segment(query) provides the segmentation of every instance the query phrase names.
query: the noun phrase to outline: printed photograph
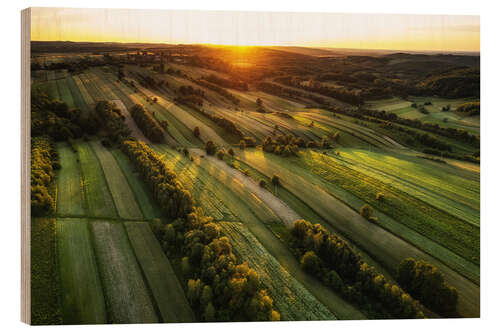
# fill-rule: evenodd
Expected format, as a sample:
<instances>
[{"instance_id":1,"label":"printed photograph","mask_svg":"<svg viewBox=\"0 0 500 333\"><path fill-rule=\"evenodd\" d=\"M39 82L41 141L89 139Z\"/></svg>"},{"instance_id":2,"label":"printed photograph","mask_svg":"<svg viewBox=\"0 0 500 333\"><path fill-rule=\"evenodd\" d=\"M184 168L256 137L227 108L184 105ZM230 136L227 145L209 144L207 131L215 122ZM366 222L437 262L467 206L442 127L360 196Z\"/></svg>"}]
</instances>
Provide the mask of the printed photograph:
<instances>
[{"instance_id":1,"label":"printed photograph","mask_svg":"<svg viewBox=\"0 0 500 333\"><path fill-rule=\"evenodd\" d=\"M30 19L30 109L28 126L31 180L30 231L30 323L36 325L106 324L455 318L478 318L480 312L480 16L269 12L194 11L125 9L30 8Z\"/></svg>"}]
</instances>

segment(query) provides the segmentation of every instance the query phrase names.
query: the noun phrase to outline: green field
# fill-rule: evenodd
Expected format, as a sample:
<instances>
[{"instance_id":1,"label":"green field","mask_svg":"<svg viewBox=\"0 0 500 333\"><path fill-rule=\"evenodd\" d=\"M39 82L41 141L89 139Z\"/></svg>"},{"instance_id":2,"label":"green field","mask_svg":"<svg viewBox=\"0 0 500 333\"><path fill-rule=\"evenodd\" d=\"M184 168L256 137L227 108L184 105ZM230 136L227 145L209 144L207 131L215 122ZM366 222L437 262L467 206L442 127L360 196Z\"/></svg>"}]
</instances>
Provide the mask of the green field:
<instances>
[{"instance_id":1,"label":"green field","mask_svg":"<svg viewBox=\"0 0 500 333\"><path fill-rule=\"evenodd\" d=\"M83 185L88 207L89 216L100 217L117 217L115 205L106 180L105 175L97 157L89 144L84 142L75 144L78 152L78 157L82 172L83 178Z\"/></svg>"},{"instance_id":2,"label":"green field","mask_svg":"<svg viewBox=\"0 0 500 333\"><path fill-rule=\"evenodd\" d=\"M308 269L301 252L304 248L330 254L332 244L307 233L299 246L293 223L301 218L321 225L330 233L340 235L359 257L393 284L397 284L398 266L406 257L426 261L438 267L446 282L458 291L457 315L465 317L480 316L480 117L455 112L459 104L478 100L476 90L477 73L454 68L476 69L480 59L466 56L404 54L352 56L325 50L252 48L171 45L159 54L155 48L123 45L105 45L112 51L70 52L78 43L61 44L69 50L35 54L32 75L33 134L45 131L53 138L55 152L47 150L42 157L33 154L34 178L41 195L32 196L32 212L44 217L31 219L32 319L33 324L160 323L185 323L213 317L193 284L187 285L183 257L208 256L219 251L204 234L209 225L191 226L191 216L168 217L180 191L162 176L169 174L160 165L148 176L121 149L124 138L115 131L120 116L132 130L132 136L145 140L192 198L196 208L220 227L221 235L229 238L235 256L257 272L281 320L381 319L414 312L396 288L382 292L369 284L381 280L349 265L357 260L339 241L332 257L333 266L322 253L313 265L322 269ZM233 299L217 289L232 270L218 271L219 260L213 262L218 276L212 277L209 270L188 277L201 280L201 285L213 283L212 303L217 321L229 315L221 310L221 299ZM148 130L155 121L135 119L128 112L136 104L142 104L149 114L165 128L165 141L150 143ZM100 101L112 102L122 111L115 120L101 119L94 106ZM37 94L37 89L81 112L66 112ZM450 79L427 85L436 75L436 62L440 62ZM239 147L240 135L233 127L257 141L256 147ZM432 318L447 315L422 300L424 314ZM176 244L201 243L202 247L172 246L170 229L161 228L167 224L174 225ZM270 137L281 145L272 153L263 152L262 141ZM420 123L380 116L367 110L382 110ZM373 219L363 217L359 210L366 204L373 208ZM413 93L430 95L399 97L399 84ZM208 155L204 145L210 140L216 144L216 154ZM345 283L344 287L330 275L330 270L338 271ZM320 141L327 137L329 148L315 148ZM256 296L243 311L255 311ZM33 42L44 50L54 46L40 42ZM291 137L304 139L304 145L294 144ZM247 314L237 309L234 318L244 318ZM47 162L48 155L59 163L52 166ZM466 98L445 98L436 96L477 96ZM201 131L198 139L194 134L195 126ZM205 86L202 79L220 88ZM230 280L231 289L240 281ZM463 130L476 138L451 129ZM282 136L290 136L284 145Z\"/></svg>"},{"instance_id":3,"label":"green field","mask_svg":"<svg viewBox=\"0 0 500 333\"><path fill-rule=\"evenodd\" d=\"M155 301L159 309L161 316L163 322L194 322L194 317L181 285L177 278L173 269L169 261L152 232L147 222L126 222L125 225L130 242L153 295Z\"/></svg>"},{"instance_id":4,"label":"green field","mask_svg":"<svg viewBox=\"0 0 500 333\"><path fill-rule=\"evenodd\" d=\"M30 280L31 310L31 323L34 325L63 324L62 309L60 302L61 287L56 264L57 260L56 239L56 222L54 218L31 218L31 233L30 244L31 248L30 255L30 262L31 276Z\"/></svg>"},{"instance_id":5,"label":"green field","mask_svg":"<svg viewBox=\"0 0 500 333\"><path fill-rule=\"evenodd\" d=\"M142 277L141 269L138 264L129 240L122 224L103 221L95 221L90 224L98 265L100 272L104 291L107 309L109 313L108 321L112 323L151 323L158 322L158 318L146 284Z\"/></svg>"},{"instance_id":6,"label":"green field","mask_svg":"<svg viewBox=\"0 0 500 333\"><path fill-rule=\"evenodd\" d=\"M332 320L336 318L329 310L312 295L279 264L265 249L243 224L235 222L222 222L218 224L222 229L224 234L228 235L235 245L233 249L237 255L241 256L262 278L262 281L271 294L275 305L281 316L281 320Z\"/></svg>"},{"instance_id":7,"label":"green field","mask_svg":"<svg viewBox=\"0 0 500 333\"><path fill-rule=\"evenodd\" d=\"M57 201L56 208L57 214L64 216L83 216L86 212L85 194L82 189L83 180L81 174L80 165L77 161L77 156L67 144L62 143L57 145L57 150L59 154L61 168L57 176Z\"/></svg>"},{"instance_id":8,"label":"green field","mask_svg":"<svg viewBox=\"0 0 500 333\"><path fill-rule=\"evenodd\" d=\"M143 217L139 206L136 201L135 197L125 177L121 171L111 152L106 149L101 143L94 141L91 144L93 150L98 158L103 170L107 184L111 192L119 217L126 219L142 219Z\"/></svg>"},{"instance_id":9,"label":"green field","mask_svg":"<svg viewBox=\"0 0 500 333\"><path fill-rule=\"evenodd\" d=\"M106 317L106 311L103 293L90 236L87 219L82 219L57 218L57 249L62 291L63 319L65 324L102 324L107 322Z\"/></svg>"},{"instance_id":10,"label":"green field","mask_svg":"<svg viewBox=\"0 0 500 333\"><path fill-rule=\"evenodd\" d=\"M162 216L162 214L158 206L155 202L150 192L145 183L141 181L137 172L135 172L128 159L120 150L114 149L111 152L127 181L130 187L133 192L138 204L145 219L150 220L154 218L158 218Z\"/></svg>"},{"instance_id":11,"label":"green field","mask_svg":"<svg viewBox=\"0 0 500 333\"><path fill-rule=\"evenodd\" d=\"M424 253L414 246L382 228L365 220L340 197L336 197L332 191L332 187L318 177L307 172L294 170L290 159L284 160L276 156L256 151L247 150L237 155L239 159L269 177L276 173L280 176L283 186L298 197L311 209L320 216L335 230L349 239L390 270L397 266L401 260L408 257L421 258L437 264L450 282L455 284L463 296L462 311L469 313L478 303L478 286L446 266L449 265L471 279L478 281L479 270L477 266L463 259L447 249L432 242L407 228L402 228L399 223L392 224L399 229L397 234L407 237L409 236L416 237L422 241L422 245L428 246L428 250L431 255L440 258L441 262Z\"/></svg>"}]
</instances>

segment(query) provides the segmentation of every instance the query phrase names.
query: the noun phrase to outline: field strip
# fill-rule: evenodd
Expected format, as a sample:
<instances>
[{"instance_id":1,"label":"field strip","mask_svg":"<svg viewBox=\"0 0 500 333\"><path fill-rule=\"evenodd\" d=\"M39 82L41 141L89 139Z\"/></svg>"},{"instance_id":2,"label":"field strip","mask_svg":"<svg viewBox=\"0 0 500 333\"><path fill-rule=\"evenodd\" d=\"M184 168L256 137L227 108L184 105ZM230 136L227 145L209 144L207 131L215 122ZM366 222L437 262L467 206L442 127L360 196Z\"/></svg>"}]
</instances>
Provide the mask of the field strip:
<instances>
[{"instance_id":1,"label":"field strip","mask_svg":"<svg viewBox=\"0 0 500 333\"><path fill-rule=\"evenodd\" d=\"M175 104L171 105L171 102L165 99L161 96L159 94L155 94L143 87L136 81L136 86L140 88L137 88L147 96L156 96L158 100L157 103L165 108L168 107L167 113L169 112L180 121L184 123L192 131L196 126L200 128L201 133L200 137L204 139L204 141L212 140L215 144L220 145L228 145L212 128L208 126L203 122L192 115L186 110L184 110Z\"/></svg>"},{"instance_id":2,"label":"field strip","mask_svg":"<svg viewBox=\"0 0 500 333\"><path fill-rule=\"evenodd\" d=\"M80 167L77 161L77 156L66 143L59 143L57 146L61 167L57 174L57 187L58 191L56 208L57 214L66 215L85 215L86 211L84 197L83 199L82 177L80 173Z\"/></svg>"},{"instance_id":3,"label":"field strip","mask_svg":"<svg viewBox=\"0 0 500 333\"><path fill-rule=\"evenodd\" d=\"M479 226L479 203L471 198L477 208L472 207L471 200L460 195L461 189L457 188L452 188L446 189L446 183L443 183L443 187L435 186L425 181L420 181L415 178L415 182L411 181L411 175L401 174L398 175L397 171L383 170L375 167L373 163L365 164L357 160L352 160L345 156L348 155L343 153L341 157L332 157L337 159L339 163L343 164L350 168L358 171L375 178L401 190L437 208L455 216L475 226ZM477 198L479 193L474 193ZM462 190L469 190L465 188Z\"/></svg>"},{"instance_id":4,"label":"field strip","mask_svg":"<svg viewBox=\"0 0 500 333\"><path fill-rule=\"evenodd\" d=\"M217 167L204 159L199 159L199 162L210 175L209 179L211 183L217 183L221 182L225 185L222 189L218 189L217 193L223 194L224 202L231 210L235 212L238 216L267 250L272 255L276 258L284 268L301 283L337 317L344 319L359 319L364 318L364 315L328 288L302 270L298 262L288 249L263 222L271 218L272 211L262 215L264 206L267 210L267 204L261 201L244 187L240 182L235 180ZM197 180L204 179L203 173L200 171L195 174Z\"/></svg>"},{"instance_id":5,"label":"field strip","mask_svg":"<svg viewBox=\"0 0 500 333\"><path fill-rule=\"evenodd\" d=\"M30 296L31 310L30 317L32 325L63 324L62 311L60 299L61 287L57 262L56 218L41 218L33 217L27 221L30 225L29 246L27 250L30 256L29 268L30 280L30 288L29 292Z\"/></svg>"},{"instance_id":6,"label":"field strip","mask_svg":"<svg viewBox=\"0 0 500 333\"><path fill-rule=\"evenodd\" d=\"M75 75L76 76L72 76L73 81L74 81L78 88L86 104L91 108L95 103L94 99L91 96L85 87L82 81L79 76Z\"/></svg>"},{"instance_id":7,"label":"field strip","mask_svg":"<svg viewBox=\"0 0 500 333\"><path fill-rule=\"evenodd\" d=\"M99 76L95 74L95 70L91 69L88 74L89 77L94 85L99 88L104 97L108 100L115 100L119 99L119 98L108 85L104 83Z\"/></svg>"},{"instance_id":8,"label":"field strip","mask_svg":"<svg viewBox=\"0 0 500 333\"><path fill-rule=\"evenodd\" d=\"M121 100L117 99L113 100L110 101L115 104L122 112L125 118L125 122L132 132L132 135L138 139L146 143L147 144L151 144L150 140L146 138L141 130L140 130L130 114L130 113Z\"/></svg>"},{"instance_id":9,"label":"field strip","mask_svg":"<svg viewBox=\"0 0 500 333\"><path fill-rule=\"evenodd\" d=\"M224 234L231 239L235 253L245 261L259 274L261 280L273 299L273 304L277 309L281 316L281 320L291 321L304 320L330 320L337 319L334 315L292 276L276 261L242 223L232 222L218 222Z\"/></svg>"},{"instance_id":10,"label":"field strip","mask_svg":"<svg viewBox=\"0 0 500 333\"><path fill-rule=\"evenodd\" d=\"M83 180L83 186L85 190L85 197L87 201L89 215L95 217L117 217L116 209L110 192L107 184L103 170L94 152L88 143L83 142L76 144L78 155L81 165Z\"/></svg>"},{"instance_id":11,"label":"field strip","mask_svg":"<svg viewBox=\"0 0 500 333\"><path fill-rule=\"evenodd\" d=\"M62 289L63 317L64 324L99 324L106 323L106 311L103 293L90 237L87 220L83 219L71 219L57 218L57 249L60 274Z\"/></svg>"},{"instance_id":12,"label":"field strip","mask_svg":"<svg viewBox=\"0 0 500 333\"><path fill-rule=\"evenodd\" d=\"M351 186L344 188L333 179L339 175L346 175L350 172L342 169L323 169L320 161L315 162L316 167L312 168L307 163L315 158L326 159L325 155L309 152L307 157L302 160L305 164L292 162L285 165L280 162L284 160L272 155L266 154L266 164L261 166L267 170L267 166L271 171L266 171L271 178L270 172L277 173L283 178L302 180L308 184L321 189L356 212L366 203L367 198L359 194L355 195L349 191L357 188ZM429 254L477 283L479 279L479 267L472 262L462 257L441 244L440 239L431 240L420 230L415 230L409 227L416 226L403 219L408 219L408 214L402 214L397 221L384 213L390 213L390 211L383 211L375 208L375 216L379 219L378 224ZM443 216L463 228L475 229L463 221L456 219L440 211L435 211L441 215L432 217L432 222L440 224ZM387 191L378 184L373 184L387 195L395 199L400 198L401 193ZM260 155L253 155L254 167L259 168L258 161L262 160ZM427 216L419 212L419 218L430 223ZM471 238L469 233L465 231L464 236L476 242L477 238ZM455 241L454 246L464 246L465 243ZM369 181L367 176L364 181L360 181L361 185ZM303 195L303 192L295 192L299 195ZM371 198L375 201L375 192ZM334 167L333 163L327 166ZM356 178L362 179L363 175Z\"/></svg>"},{"instance_id":13,"label":"field strip","mask_svg":"<svg viewBox=\"0 0 500 333\"><path fill-rule=\"evenodd\" d=\"M115 223L103 221L90 222L90 224L99 268L105 293L106 303L109 315L109 321L112 323L150 323L159 322L145 282L135 256L130 246L130 243L126 234L122 223Z\"/></svg>"},{"instance_id":14,"label":"field strip","mask_svg":"<svg viewBox=\"0 0 500 333\"><path fill-rule=\"evenodd\" d=\"M125 222L124 224L133 249L151 290L164 322L194 322L195 318L184 293L184 291L168 259L165 255L159 243L153 234L147 222Z\"/></svg>"},{"instance_id":15,"label":"field strip","mask_svg":"<svg viewBox=\"0 0 500 333\"><path fill-rule=\"evenodd\" d=\"M269 229L268 225L272 223L278 223L282 225L277 216L268 208L266 203L261 201L244 187L242 183L230 177L222 170L203 158L196 158L194 162L187 162L190 168L194 168L194 173L190 176L202 183L203 188L216 186L216 193L224 198L224 205L236 214L239 220L243 222L266 249L287 271L329 309L337 318L346 319L361 319L365 316L354 307L345 301L338 295L302 270L299 263L282 241ZM183 170L184 166L180 166L182 159L189 161L188 159L179 155L178 160L173 160L172 155L166 156L164 160L174 166L175 171L179 174L179 169ZM195 195L196 204L203 206L204 202L197 200ZM185 181L181 179L182 184L186 185ZM154 145L155 150L160 148ZM170 152L172 149L164 149ZM196 167L198 163L200 167Z\"/></svg>"},{"instance_id":16,"label":"field strip","mask_svg":"<svg viewBox=\"0 0 500 333\"><path fill-rule=\"evenodd\" d=\"M162 215L161 211L154 200L150 191L147 187L146 183L141 180L137 172L135 173L128 157L119 150L115 149L111 151L116 161L128 182L129 185L135 195L137 201L146 220L150 220L154 218L160 218Z\"/></svg>"},{"instance_id":17,"label":"field strip","mask_svg":"<svg viewBox=\"0 0 500 333\"><path fill-rule=\"evenodd\" d=\"M110 78L108 74L101 72L96 72L97 74L102 76L113 88L117 96L119 96L122 101L126 106L130 107L136 104L142 104L151 112L152 112L157 120L160 121L166 120L169 125L167 131L168 136L166 138L171 145L175 146L178 144L172 141L172 139L176 141L183 146L190 147L194 145L187 138L193 133L184 124L171 115L162 107L156 104L152 105L147 103L145 99L137 93L133 93L127 86L122 83L116 83ZM184 127L184 132L181 128Z\"/></svg>"},{"instance_id":18,"label":"field strip","mask_svg":"<svg viewBox=\"0 0 500 333\"><path fill-rule=\"evenodd\" d=\"M356 132L360 135L375 141L377 142L376 146L387 147L391 148L392 147L399 148L400 145L395 146L390 142L382 136L379 135L370 129L365 127L359 126L347 121L338 120L338 119L319 114L310 113L306 113L302 116L318 121L323 121L334 126Z\"/></svg>"},{"instance_id":19,"label":"field strip","mask_svg":"<svg viewBox=\"0 0 500 333\"><path fill-rule=\"evenodd\" d=\"M110 191L116 208L120 217L124 218L139 219L143 218L140 207L138 205L135 199L134 194L129 186L127 181L110 151L99 142L93 141L90 145L95 153L103 170Z\"/></svg>"},{"instance_id":20,"label":"field strip","mask_svg":"<svg viewBox=\"0 0 500 333\"><path fill-rule=\"evenodd\" d=\"M246 176L239 171L231 167L224 162L211 156L206 156L205 158L215 165L218 169L223 170L228 174L228 176L237 180L243 184L247 191L249 191L255 195L271 209L283 222L286 226L291 227L296 220L300 219L300 216L282 201L267 190L259 186L257 182ZM203 151L199 149L191 149L191 152L197 155L204 155Z\"/></svg>"},{"instance_id":21,"label":"field strip","mask_svg":"<svg viewBox=\"0 0 500 333\"><path fill-rule=\"evenodd\" d=\"M479 287L474 283L409 243L374 224L368 222L355 211L336 198L330 195L319 186L313 184L294 173L286 173L285 169L280 167L262 155L245 151L237 155L245 163L251 165L264 174L271 175L278 172L281 177L283 186L300 197L304 202L320 216L331 223L334 228L345 235L387 267L395 269L403 259L411 257L428 261L439 267L448 282L456 287L459 294L459 311L465 316L479 316Z\"/></svg>"},{"instance_id":22,"label":"field strip","mask_svg":"<svg viewBox=\"0 0 500 333\"><path fill-rule=\"evenodd\" d=\"M59 92L59 95L63 101L67 104L70 109L75 109L75 104L70 90L67 84L66 78L56 80L57 87Z\"/></svg>"},{"instance_id":23,"label":"field strip","mask_svg":"<svg viewBox=\"0 0 500 333\"><path fill-rule=\"evenodd\" d=\"M79 88L75 82L72 76L68 76L66 79L66 83L72 95L74 102L75 107L82 111L83 114L87 116L90 111L90 105L86 103L86 102Z\"/></svg>"},{"instance_id":24,"label":"field strip","mask_svg":"<svg viewBox=\"0 0 500 333\"><path fill-rule=\"evenodd\" d=\"M163 145L152 145L152 148L156 150L168 167L175 171L185 188L189 190L194 199L203 209L206 214L211 216L215 220L235 221L239 219L233 213L224 200L231 197L232 193L221 183L211 176L196 164L191 162L181 154L168 148ZM236 197L234 200L237 201Z\"/></svg>"},{"instance_id":25,"label":"field strip","mask_svg":"<svg viewBox=\"0 0 500 333\"><path fill-rule=\"evenodd\" d=\"M96 102L105 100L105 98L100 91L91 81L87 73L81 73L80 75L79 73L79 78L94 101Z\"/></svg>"}]
</instances>

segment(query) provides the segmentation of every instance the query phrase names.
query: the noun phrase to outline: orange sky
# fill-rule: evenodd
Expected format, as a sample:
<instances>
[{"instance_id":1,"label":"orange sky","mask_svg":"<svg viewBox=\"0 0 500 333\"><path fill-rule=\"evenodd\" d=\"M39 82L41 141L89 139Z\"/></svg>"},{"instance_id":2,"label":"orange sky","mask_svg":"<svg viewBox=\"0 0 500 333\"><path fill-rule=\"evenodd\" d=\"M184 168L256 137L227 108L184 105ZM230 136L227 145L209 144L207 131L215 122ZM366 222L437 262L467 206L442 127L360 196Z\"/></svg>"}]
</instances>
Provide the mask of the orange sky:
<instances>
[{"instance_id":1,"label":"orange sky","mask_svg":"<svg viewBox=\"0 0 500 333\"><path fill-rule=\"evenodd\" d=\"M159 43L206 43L224 45L276 45L373 49L446 51L480 51L479 16L417 15L373 14L294 13L270 12L178 11L130 9L79 9L57 8L32 8L31 40L56 41L144 42Z\"/></svg>"}]
</instances>

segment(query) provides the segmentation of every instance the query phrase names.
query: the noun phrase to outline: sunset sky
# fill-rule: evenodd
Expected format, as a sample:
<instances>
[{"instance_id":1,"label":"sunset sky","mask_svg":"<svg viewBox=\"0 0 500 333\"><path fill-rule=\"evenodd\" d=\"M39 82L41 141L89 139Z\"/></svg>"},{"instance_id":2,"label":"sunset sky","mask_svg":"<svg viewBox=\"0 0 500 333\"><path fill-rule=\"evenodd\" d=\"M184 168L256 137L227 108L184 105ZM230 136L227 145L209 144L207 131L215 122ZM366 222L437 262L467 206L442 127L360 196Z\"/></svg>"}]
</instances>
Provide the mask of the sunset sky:
<instances>
[{"instance_id":1,"label":"sunset sky","mask_svg":"<svg viewBox=\"0 0 500 333\"><path fill-rule=\"evenodd\" d=\"M480 51L479 16L417 15L305 13L259 12L182 11L128 9L78 9L56 8L32 8L31 39L37 41L79 41L164 43L238 45L270 45L402 50L451 51Z\"/></svg>"}]
</instances>

